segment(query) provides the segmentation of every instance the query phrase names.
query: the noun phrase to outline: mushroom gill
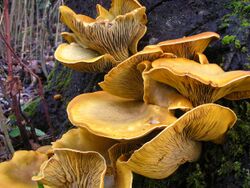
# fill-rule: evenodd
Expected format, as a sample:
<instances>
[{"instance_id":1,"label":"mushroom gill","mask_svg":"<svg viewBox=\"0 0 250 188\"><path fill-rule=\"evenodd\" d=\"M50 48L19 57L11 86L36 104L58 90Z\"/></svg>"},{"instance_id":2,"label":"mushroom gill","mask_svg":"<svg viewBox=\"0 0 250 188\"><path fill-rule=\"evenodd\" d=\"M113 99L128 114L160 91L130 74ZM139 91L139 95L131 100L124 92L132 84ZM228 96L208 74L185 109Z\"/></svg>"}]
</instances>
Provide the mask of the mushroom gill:
<instances>
[{"instance_id":1,"label":"mushroom gill","mask_svg":"<svg viewBox=\"0 0 250 188\"><path fill-rule=\"evenodd\" d=\"M146 26L147 20L145 12L146 9L136 1L131 0L127 1L121 0L113 0L111 8L109 11L97 4L97 11L99 15L96 19L94 19L84 15L77 14L67 6L60 6L61 21L71 29L73 33L68 33L66 32L62 33L63 37L70 43L78 43L73 45L65 43L60 45L55 54L55 58L67 66L74 69L82 71L106 71L126 59L132 54L136 53L139 40L142 38L146 31Z\"/></svg>"},{"instance_id":2,"label":"mushroom gill","mask_svg":"<svg viewBox=\"0 0 250 188\"><path fill-rule=\"evenodd\" d=\"M154 47L156 48L145 49L132 56L111 70L105 77L103 82L99 83L103 90L114 95L121 97L130 99L143 100L148 104L158 105L164 107L168 108L170 110L181 109L188 110L192 108L192 104L186 98L181 95L174 89L161 83L155 81L144 73L148 71L152 68L150 61L160 58L175 58L175 55L168 53L163 53L159 47Z\"/></svg>"},{"instance_id":3,"label":"mushroom gill","mask_svg":"<svg viewBox=\"0 0 250 188\"><path fill-rule=\"evenodd\" d=\"M112 69L106 74L103 82L99 83L99 84L103 90L108 92L113 95L125 98L132 99L137 99L142 100L144 91L143 84L143 79L141 73L141 71L137 69L138 64L139 64L143 61L152 61L161 57L171 57L171 54L164 55L162 50L158 47L154 47L156 48L151 48L146 50L144 49L141 51L135 54L121 63L117 66Z\"/></svg>"},{"instance_id":4,"label":"mushroom gill","mask_svg":"<svg viewBox=\"0 0 250 188\"><path fill-rule=\"evenodd\" d=\"M58 148L54 150L55 155L47 161L43 163L37 176L33 176L32 180L40 182L45 185L51 187L63 187L72 188L77 187L82 188L86 187L87 188L104 188L104 179L106 168L105 159L98 153L89 151L85 152L66 148Z\"/></svg>"},{"instance_id":5,"label":"mushroom gill","mask_svg":"<svg viewBox=\"0 0 250 188\"><path fill-rule=\"evenodd\" d=\"M201 150L201 143L198 141L215 141L217 144L219 138L223 138L226 133L234 124L237 118L233 111L227 108L214 104L204 104L193 109L186 113L173 123L167 127L152 139L147 142L142 146L135 150L131 149L126 150L120 148L129 148L129 145L127 146L123 144L117 144L110 149L109 152L111 156L119 156L116 151L122 151L127 160L120 161L120 165L124 165L128 169L134 172L150 178L159 179L165 178L172 174L180 165L188 161L190 162L198 160ZM127 151L130 150L130 155L126 156ZM225 117L223 122L221 121L221 117Z\"/></svg>"},{"instance_id":6,"label":"mushroom gill","mask_svg":"<svg viewBox=\"0 0 250 188\"><path fill-rule=\"evenodd\" d=\"M207 63L206 55L205 57L204 54L201 58L201 55L210 43L215 40L218 40L220 37L217 33L213 32L204 32L202 33L177 39L163 41L155 45L150 45L145 48L153 48L156 46L160 47L163 51L165 53L172 53L176 55L177 57L181 57L194 60L198 54L198 60L200 60L201 64Z\"/></svg>"},{"instance_id":7,"label":"mushroom gill","mask_svg":"<svg viewBox=\"0 0 250 188\"><path fill-rule=\"evenodd\" d=\"M170 86L174 88L181 94L190 100L194 106L206 103L214 102L221 98L226 97L228 98L239 99L249 98L250 91L250 87L246 87L250 85L250 71L235 71L225 72L216 64L199 64L191 60L186 59L182 58L162 58L155 60L152 64L152 69L145 74L149 76L152 79Z\"/></svg>"}]
</instances>

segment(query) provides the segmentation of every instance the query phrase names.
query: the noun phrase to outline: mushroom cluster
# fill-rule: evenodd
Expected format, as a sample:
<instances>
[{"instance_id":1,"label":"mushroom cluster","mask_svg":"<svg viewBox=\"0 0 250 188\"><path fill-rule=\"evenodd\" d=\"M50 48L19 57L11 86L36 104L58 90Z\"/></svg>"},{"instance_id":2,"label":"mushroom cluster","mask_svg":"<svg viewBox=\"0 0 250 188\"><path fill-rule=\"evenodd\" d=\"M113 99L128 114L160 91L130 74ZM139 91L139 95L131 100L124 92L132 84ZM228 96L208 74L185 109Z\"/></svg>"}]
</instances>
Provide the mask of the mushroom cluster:
<instances>
[{"instance_id":1,"label":"mushroom cluster","mask_svg":"<svg viewBox=\"0 0 250 188\"><path fill-rule=\"evenodd\" d=\"M137 0L113 0L109 11L97 3L97 18L94 19L84 15L77 14L67 6L60 6L61 20L73 33L65 32L62 33L63 38L69 43L60 44L55 53L55 58L66 66L79 71L91 71L89 72L97 71L106 72L119 63L128 58L131 54L135 54L137 51L137 46L139 41L144 35L147 29L145 25L147 22L146 13L145 15L146 8L141 5Z\"/></svg>"},{"instance_id":2,"label":"mushroom cluster","mask_svg":"<svg viewBox=\"0 0 250 188\"><path fill-rule=\"evenodd\" d=\"M61 44L56 51L55 57L66 66L81 71L108 71L100 85L103 91L81 94L70 101L67 108L68 117L71 123L78 128L70 130L50 146L36 152L49 159L34 158L36 167L36 174L28 172L29 182L25 187L34 187L34 181L41 183L46 187L125 188L132 188L133 173L137 173L146 177L157 179L166 178L176 171L180 165L186 162L193 162L199 159L202 142L207 141L222 144L227 131L234 126L237 118L234 112L228 108L214 103L221 98L232 100L250 98L250 71L235 71L225 72L216 64L210 64L203 52L212 41L219 39L219 35L213 32L208 32L173 40L164 41L154 45L147 46L141 51L137 52L137 44L146 31L146 22L145 7L141 6L137 0L113 0L109 11L97 4L98 17L93 19L84 15L78 15L64 5L60 9L62 21L74 32L61 34L68 43ZM5 177L10 179L21 178L14 175L13 170L0 170L0 177ZM0 164L0 168L11 168L15 162L15 156L11 161ZM24 171L34 165L34 160L29 160L26 165L30 167L21 167L16 172ZM37 165L40 161L44 161L38 171Z\"/></svg>"}]
</instances>

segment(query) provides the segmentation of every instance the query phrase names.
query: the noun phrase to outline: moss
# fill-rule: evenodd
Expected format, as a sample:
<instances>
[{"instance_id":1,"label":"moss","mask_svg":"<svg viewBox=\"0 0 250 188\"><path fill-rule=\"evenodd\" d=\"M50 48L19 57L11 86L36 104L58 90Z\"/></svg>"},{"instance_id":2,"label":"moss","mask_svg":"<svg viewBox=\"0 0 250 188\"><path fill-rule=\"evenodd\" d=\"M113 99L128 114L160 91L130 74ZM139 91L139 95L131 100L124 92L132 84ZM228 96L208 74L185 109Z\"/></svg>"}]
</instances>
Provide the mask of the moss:
<instances>
[{"instance_id":1,"label":"moss","mask_svg":"<svg viewBox=\"0 0 250 188\"><path fill-rule=\"evenodd\" d=\"M47 91L54 90L55 90L60 93L61 92L63 92L69 85L71 81L72 75L72 70L71 70L64 66L60 67L60 66L58 63L51 72L48 77L48 79L46 87L45 87Z\"/></svg>"},{"instance_id":2,"label":"moss","mask_svg":"<svg viewBox=\"0 0 250 188\"><path fill-rule=\"evenodd\" d=\"M240 49L241 48L241 44L240 40L236 39L234 42L235 48Z\"/></svg>"},{"instance_id":3,"label":"moss","mask_svg":"<svg viewBox=\"0 0 250 188\"><path fill-rule=\"evenodd\" d=\"M190 174L191 175L187 177L187 187L191 187L202 188L206 187L205 177L203 172L202 172L199 164L196 164L196 169Z\"/></svg>"},{"instance_id":4,"label":"moss","mask_svg":"<svg viewBox=\"0 0 250 188\"><path fill-rule=\"evenodd\" d=\"M230 68L242 67L245 69L249 69L250 65L249 54L249 44L250 12L250 0L231 0L225 4L225 7L228 12L228 13L224 15L221 19L221 20L220 24L218 28L223 37L221 41L222 45L226 46L225 47L225 54L233 51L238 54L241 60L239 61L235 58L231 59Z\"/></svg>"},{"instance_id":5,"label":"moss","mask_svg":"<svg viewBox=\"0 0 250 188\"><path fill-rule=\"evenodd\" d=\"M40 97L36 97L38 98L33 99L31 102L27 103L23 106L22 107L23 112L25 112L27 116L32 117L34 116L37 111L37 109L39 105L41 100Z\"/></svg>"},{"instance_id":6,"label":"moss","mask_svg":"<svg viewBox=\"0 0 250 188\"><path fill-rule=\"evenodd\" d=\"M243 53L247 53L248 51L247 47L243 46L241 49L242 54Z\"/></svg>"},{"instance_id":7,"label":"moss","mask_svg":"<svg viewBox=\"0 0 250 188\"><path fill-rule=\"evenodd\" d=\"M236 39L236 36L232 35L227 35L223 37L222 42L223 45L228 45L233 44L235 48L240 49L241 47L241 43L239 39Z\"/></svg>"},{"instance_id":8,"label":"moss","mask_svg":"<svg viewBox=\"0 0 250 188\"><path fill-rule=\"evenodd\" d=\"M246 19L242 19L241 26L244 27L249 27L250 26L250 22ZM250 10L249 9L249 11L250 11Z\"/></svg>"},{"instance_id":9,"label":"moss","mask_svg":"<svg viewBox=\"0 0 250 188\"><path fill-rule=\"evenodd\" d=\"M234 42L236 38L236 36L231 35L227 35L223 37L222 42L223 45L228 45Z\"/></svg>"}]
</instances>

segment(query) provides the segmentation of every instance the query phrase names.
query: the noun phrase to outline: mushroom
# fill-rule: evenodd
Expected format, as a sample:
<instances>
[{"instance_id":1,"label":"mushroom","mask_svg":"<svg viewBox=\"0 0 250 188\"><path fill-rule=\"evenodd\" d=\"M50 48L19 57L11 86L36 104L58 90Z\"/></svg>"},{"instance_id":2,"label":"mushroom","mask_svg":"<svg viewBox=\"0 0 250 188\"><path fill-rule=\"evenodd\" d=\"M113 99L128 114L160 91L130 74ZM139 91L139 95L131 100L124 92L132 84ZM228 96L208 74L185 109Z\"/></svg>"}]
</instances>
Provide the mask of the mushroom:
<instances>
[{"instance_id":1,"label":"mushroom","mask_svg":"<svg viewBox=\"0 0 250 188\"><path fill-rule=\"evenodd\" d=\"M37 183L31 180L32 176L38 173L41 164L48 159L47 155L34 151L28 151L20 150L16 152L15 151L13 158L9 161L4 162L0 163L0 187L5 188L37 188Z\"/></svg>"},{"instance_id":2,"label":"mushroom","mask_svg":"<svg viewBox=\"0 0 250 188\"><path fill-rule=\"evenodd\" d=\"M99 153L90 151L86 152L64 148L58 148L54 150L55 155L47 161L43 163L37 176L33 176L32 180L40 182L45 185L53 187L79 187L98 188L102 188L104 185L104 176L106 171L106 167L105 160Z\"/></svg>"},{"instance_id":3,"label":"mushroom","mask_svg":"<svg viewBox=\"0 0 250 188\"><path fill-rule=\"evenodd\" d=\"M59 139L55 142L52 143L52 147L53 149L62 148L67 148L82 151L94 151L99 153L105 158L107 162L109 161L108 152L107 152L110 147L117 143L117 141L98 136L95 135L91 133L84 128L78 128L76 129L72 129L67 132Z\"/></svg>"},{"instance_id":4,"label":"mushroom","mask_svg":"<svg viewBox=\"0 0 250 188\"><path fill-rule=\"evenodd\" d=\"M155 60L152 64L152 69L146 73L144 73L154 80L168 85L176 89L181 94L190 100L194 106L206 103L214 102L221 98L225 97L230 99L242 99L250 97L250 87L246 87L250 85L250 71L233 71L225 72L216 64L199 64L194 61L183 58L162 58Z\"/></svg>"},{"instance_id":5,"label":"mushroom","mask_svg":"<svg viewBox=\"0 0 250 188\"><path fill-rule=\"evenodd\" d=\"M136 0L112 0L111 7L108 12L105 8L98 4L97 7L97 11L98 15L97 19L109 19L110 21L114 19L116 19L114 18L120 15L123 15L132 11L138 8L142 7L140 3Z\"/></svg>"},{"instance_id":6,"label":"mushroom","mask_svg":"<svg viewBox=\"0 0 250 188\"><path fill-rule=\"evenodd\" d=\"M175 121L176 119L173 114L169 112L167 108L161 107L156 105L146 104L142 101L130 100L114 96L104 91L101 91L88 94L83 94L76 97L69 103L67 109L68 117L72 124L79 127L83 127L88 129L92 133L98 136L121 140L128 140L138 138L149 133L154 129L164 127Z\"/></svg>"},{"instance_id":7,"label":"mushroom","mask_svg":"<svg viewBox=\"0 0 250 188\"><path fill-rule=\"evenodd\" d=\"M119 143L118 143L110 148L108 151L109 153L109 157L112 163L114 180L114 184L116 188L132 188L133 176L133 175L132 171L122 164L123 161L127 161L128 156L132 155L131 154L130 152L132 152L142 146L141 145L140 143L144 143L146 139L145 138L141 138L134 141Z\"/></svg>"},{"instance_id":8,"label":"mushroom","mask_svg":"<svg viewBox=\"0 0 250 188\"><path fill-rule=\"evenodd\" d=\"M113 69L105 76L104 81L99 84L103 90L117 96L130 99L143 100L147 103L157 105L168 108L171 110L179 109L188 110L192 108L192 104L186 98L181 95L174 89L170 87L155 81L143 73L151 69L151 61L160 58L175 58L175 55L168 53L163 53L159 46L154 48L144 49L123 62Z\"/></svg>"},{"instance_id":9,"label":"mushroom","mask_svg":"<svg viewBox=\"0 0 250 188\"><path fill-rule=\"evenodd\" d=\"M125 174L129 175L128 169L134 172L150 178L159 179L165 178L169 176L182 164L188 161L191 162L195 161L199 158L201 150L201 143L198 141L212 141L216 143L223 138L228 129L232 127L236 121L236 116L233 111L228 108L215 104L204 104L193 109L186 113L176 121L167 127L151 140L145 143L143 146L136 149L131 148L131 144L119 143L113 146L109 151L110 155L113 160L122 156L122 160L119 161L120 169L122 165L126 169ZM225 118L221 122L221 117Z\"/></svg>"},{"instance_id":10,"label":"mushroom","mask_svg":"<svg viewBox=\"0 0 250 188\"><path fill-rule=\"evenodd\" d=\"M55 58L67 66L74 69L82 71L106 71L129 57L131 52L133 54L137 52L137 47L138 41L142 38L146 31L146 25L147 21L145 11L145 7L143 7L135 0L113 0L112 2L111 9L108 11L99 5L97 5L97 11L99 15L96 19L94 19L84 15L79 15L69 8L65 6L60 6L61 17L61 21L69 27L74 33L69 33L65 32L61 35L71 44L63 43L58 47L55 53Z\"/></svg>"},{"instance_id":11,"label":"mushroom","mask_svg":"<svg viewBox=\"0 0 250 188\"><path fill-rule=\"evenodd\" d=\"M53 156L54 152L53 153L52 145L47 145L39 147L36 151L47 155L50 159L51 156Z\"/></svg>"},{"instance_id":12,"label":"mushroom","mask_svg":"<svg viewBox=\"0 0 250 188\"><path fill-rule=\"evenodd\" d=\"M169 86L151 79L145 72L149 71L152 67L151 62L147 61L144 61L139 64L138 63L137 70L138 68L141 72L143 78L144 92L143 99L146 104L152 104L157 105L168 108L168 110L173 111L178 109L180 110L187 111L193 108L193 107L190 101L186 98L181 95L173 88Z\"/></svg>"},{"instance_id":13,"label":"mushroom","mask_svg":"<svg viewBox=\"0 0 250 188\"><path fill-rule=\"evenodd\" d=\"M143 79L141 75L141 71L137 69L138 64L142 62L143 61L152 61L161 57L171 57L175 55L169 54L165 55L162 50L158 47L154 47L156 48L144 49L137 53L121 63L117 66L110 70L108 74L106 74L103 82L99 83L100 87L105 91L109 92L109 93L120 97L132 99L139 99L139 100L143 98L144 89L143 88Z\"/></svg>"},{"instance_id":14,"label":"mushroom","mask_svg":"<svg viewBox=\"0 0 250 188\"><path fill-rule=\"evenodd\" d=\"M202 54L203 52L210 43L215 40L217 40L221 37L216 33L212 32L205 32L191 36L181 38L177 39L164 41L159 43L155 45L150 45L145 48L155 48L155 46L159 47L166 53L172 53L176 55L177 57L181 57L194 60L194 59L199 60L201 64L205 64L208 63L206 56Z\"/></svg>"},{"instance_id":15,"label":"mushroom","mask_svg":"<svg viewBox=\"0 0 250 188\"><path fill-rule=\"evenodd\" d=\"M117 159L116 164L116 170L115 187L118 188L132 188L133 178L133 174L131 170L124 165L123 166L123 161L127 160L126 159L126 157L122 155L122 156Z\"/></svg>"}]
</instances>

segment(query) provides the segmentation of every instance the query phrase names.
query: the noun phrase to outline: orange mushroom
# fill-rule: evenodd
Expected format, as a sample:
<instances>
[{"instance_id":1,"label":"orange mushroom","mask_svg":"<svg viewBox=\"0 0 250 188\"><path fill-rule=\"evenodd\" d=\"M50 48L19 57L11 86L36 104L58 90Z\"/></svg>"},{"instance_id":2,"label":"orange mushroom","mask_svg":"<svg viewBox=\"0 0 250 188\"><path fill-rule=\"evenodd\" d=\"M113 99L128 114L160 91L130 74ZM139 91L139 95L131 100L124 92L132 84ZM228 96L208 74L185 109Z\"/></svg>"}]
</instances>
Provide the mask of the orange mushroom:
<instances>
[{"instance_id":1,"label":"orange mushroom","mask_svg":"<svg viewBox=\"0 0 250 188\"><path fill-rule=\"evenodd\" d=\"M32 181L32 176L37 174L42 163L48 159L47 155L34 151L27 151L21 150L16 152L15 151L13 158L9 161L4 162L0 163L0 187L3 188L37 188L37 183L34 181Z\"/></svg>"},{"instance_id":2,"label":"orange mushroom","mask_svg":"<svg viewBox=\"0 0 250 188\"><path fill-rule=\"evenodd\" d=\"M160 47L163 51L165 53L172 53L176 55L177 57L181 57L194 60L194 59L199 60L201 64L205 64L208 63L206 56L202 54L207 47L211 42L219 39L220 37L217 33L213 32L204 32L202 33L177 39L164 41L159 43L155 45L150 45L145 48L154 48L155 46Z\"/></svg>"},{"instance_id":3,"label":"orange mushroom","mask_svg":"<svg viewBox=\"0 0 250 188\"><path fill-rule=\"evenodd\" d=\"M68 117L72 124L78 127L82 127L88 129L92 133L98 136L105 137L113 139L122 140L129 140L141 137L149 133L155 129L158 129L166 126L170 124L176 120L173 114L169 112L167 108L161 107L156 105L146 104L142 101L130 100L114 96L103 91L96 92L87 94L83 94L76 97L69 103L67 109Z\"/></svg>"},{"instance_id":4,"label":"orange mushroom","mask_svg":"<svg viewBox=\"0 0 250 188\"><path fill-rule=\"evenodd\" d=\"M149 76L152 79L170 86L176 89L181 94L187 98L196 106L206 103L214 102L221 98L225 97L233 99L242 99L250 97L250 87L248 87L250 84L250 71L233 71L225 72L216 64L199 64L194 61L182 58L161 58L152 62L152 69L145 74Z\"/></svg>"},{"instance_id":5,"label":"orange mushroom","mask_svg":"<svg viewBox=\"0 0 250 188\"><path fill-rule=\"evenodd\" d=\"M173 123L168 126L152 139L149 140L140 147L133 147L136 145L129 143L119 143L113 146L109 151L111 160L113 161L113 165L118 159L119 166L114 168L125 169L123 177L130 177L131 171L150 178L159 179L165 178L172 174L182 164L188 161L191 162L195 161L199 158L201 151L201 143L198 141L212 141L216 143L224 137L226 133L235 123L237 118L233 111L229 109L216 104L204 104L193 109L186 113ZM221 116L225 117L223 122L221 120ZM127 181L131 181L131 179Z\"/></svg>"},{"instance_id":6,"label":"orange mushroom","mask_svg":"<svg viewBox=\"0 0 250 188\"><path fill-rule=\"evenodd\" d=\"M98 18L94 19L84 15L79 15L69 8L65 6L60 6L61 17L61 21L69 27L74 33L70 33L64 32L62 35L70 44L65 43L60 45L55 52L55 58L61 62L66 66L81 71L106 71L119 63L129 57L130 53L135 54L137 51L137 46L138 42L146 32L146 25L147 21L145 12L146 8L142 6L135 0L113 0L110 10L108 11L100 5L97 5Z\"/></svg>"},{"instance_id":7,"label":"orange mushroom","mask_svg":"<svg viewBox=\"0 0 250 188\"><path fill-rule=\"evenodd\" d=\"M41 166L39 174L35 176L31 180L40 182L49 187L79 187L98 188L102 188L104 185L104 177L106 170L106 166L104 158L96 152L86 152L64 148L60 148L54 149L55 155L45 162Z\"/></svg>"}]
</instances>

